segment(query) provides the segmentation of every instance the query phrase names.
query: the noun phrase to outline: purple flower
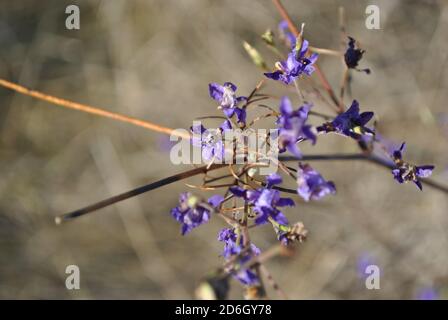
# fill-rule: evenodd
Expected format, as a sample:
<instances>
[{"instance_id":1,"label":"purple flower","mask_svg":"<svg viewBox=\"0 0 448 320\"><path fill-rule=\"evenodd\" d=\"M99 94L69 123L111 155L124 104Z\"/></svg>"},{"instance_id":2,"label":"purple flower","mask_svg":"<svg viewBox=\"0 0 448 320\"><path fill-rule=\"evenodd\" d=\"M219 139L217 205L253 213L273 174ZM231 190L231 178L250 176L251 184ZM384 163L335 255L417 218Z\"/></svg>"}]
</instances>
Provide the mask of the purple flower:
<instances>
[{"instance_id":1,"label":"purple flower","mask_svg":"<svg viewBox=\"0 0 448 320\"><path fill-rule=\"evenodd\" d=\"M237 97L235 93L237 88L233 83L229 82L225 82L223 86L216 83L209 83L209 93L211 97L219 103L219 108L221 108L226 116L230 119L235 113L238 123L245 123L246 119L246 112L244 109L237 107L238 103L242 102L247 100L247 97L241 96Z\"/></svg>"},{"instance_id":2,"label":"purple flower","mask_svg":"<svg viewBox=\"0 0 448 320\"><path fill-rule=\"evenodd\" d=\"M357 100L353 100L352 104L349 109L344 112L340 114L331 122L325 124L318 128L318 131L333 132L337 132L344 135L351 137L357 140L361 140L364 135L373 135L374 131L366 127L366 125L370 120L374 114L373 112L367 112L359 113L359 104Z\"/></svg>"},{"instance_id":3,"label":"purple flower","mask_svg":"<svg viewBox=\"0 0 448 320\"><path fill-rule=\"evenodd\" d=\"M210 211L216 208L220 205L224 198L220 195L214 195L208 199L207 203L202 202L199 198L195 196L188 192L180 193L179 201L179 205L171 210L171 214L177 221L181 223L181 231L182 235L184 235L200 225L206 223L210 218Z\"/></svg>"},{"instance_id":4,"label":"purple flower","mask_svg":"<svg viewBox=\"0 0 448 320\"><path fill-rule=\"evenodd\" d=\"M435 300L439 299L439 295L438 293L434 288L430 287L423 287L425 288L421 288L417 294L417 299L420 300Z\"/></svg>"},{"instance_id":5,"label":"purple flower","mask_svg":"<svg viewBox=\"0 0 448 320\"><path fill-rule=\"evenodd\" d=\"M257 225L263 224L268 222L270 218L282 225L288 225L288 220L277 207L294 206L294 201L289 198L284 198L280 197L280 190L271 189L271 187L282 182L281 177L276 174L273 174L267 177L267 184L270 188L261 188L254 190L246 190L238 186L231 187L230 190L235 196L245 198L253 208L253 210L257 215L255 221Z\"/></svg>"},{"instance_id":6,"label":"purple flower","mask_svg":"<svg viewBox=\"0 0 448 320\"><path fill-rule=\"evenodd\" d=\"M297 173L298 193L305 201L314 200L318 200L328 194L335 194L336 191L334 183L330 181L326 181L321 175L308 164L299 164L299 168Z\"/></svg>"},{"instance_id":7,"label":"purple flower","mask_svg":"<svg viewBox=\"0 0 448 320\"><path fill-rule=\"evenodd\" d=\"M363 71L367 73L368 74L370 73L370 69L366 69L360 70L357 69L358 64L362 57L365 52L365 50L360 49L355 46L356 42L355 38L349 37L348 47L344 55L345 62L348 68L355 69L359 71Z\"/></svg>"},{"instance_id":8,"label":"purple flower","mask_svg":"<svg viewBox=\"0 0 448 320\"><path fill-rule=\"evenodd\" d=\"M202 156L205 161L209 161L212 159L216 159L220 161L224 159L225 151L225 145L223 139L223 133L227 131L232 129L230 121L226 120L221 125L218 129L208 130L200 123L194 125L189 129L192 133L191 143L197 147L201 147Z\"/></svg>"},{"instance_id":9,"label":"purple flower","mask_svg":"<svg viewBox=\"0 0 448 320\"><path fill-rule=\"evenodd\" d=\"M290 48L295 48L296 44L296 38L292 33L288 31L288 24L286 20L284 20L279 23L278 28L279 32L279 36L287 41Z\"/></svg>"},{"instance_id":10,"label":"purple flower","mask_svg":"<svg viewBox=\"0 0 448 320\"><path fill-rule=\"evenodd\" d=\"M281 153L287 150L299 158L302 156L297 144L298 140L310 139L314 144L316 141L316 136L311 125L307 125L306 123L311 105L306 104L302 106L297 110L293 110L291 102L288 97L284 96L281 100L279 109L280 111L280 115L277 120L277 126L279 130L279 152Z\"/></svg>"},{"instance_id":11,"label":"purple flower","mask_svg":"<svg viewBox=\"0 0 448 320\"><path fill-rule=\"evenodd\" d=\"M292 82L302 74L311 75L315 69L313 65L316 61L318 57L318 54L314 53L309 57L305 57L306 53L308 49L308 41L304 40L299 52L295 47L288 55L287 60L277 63L277 67L279 70L269 73L264 73L265 76L271 79L276 80L282 81L286 84L290 84Z\"/></svg>"},{"instance_id":12,"label":"purple flower","mask_svg":"<svg viewBox=\"0 0 448 320\"><path fill-rule=\"evenodd\" d=\"M233 256L237 255L241 255L238 260L240 265L242 265L248 262L252 256L256 256L260 254L260 250L253 244L250 245L250 250L247 252L243 252L243 238L235 233L235 229L225 228L219 232L218 236L218 240L224 243L224 250L222 254L224 258L228 259ZM260 282L257 276L250 268L246 268L237 268L231 271L233 276L243 284L246 285L256 285Z\"/></svg>"},{"instance_id":13,"label":"purple flower","mask_svg":"<svg viewBox=\"0 0 448 320\"><path fill-rule=\"evenodd\" d=\"M405 143L403 142L399 149L394 151L392 155L394 162L396 166L392 171L395 180L399 182L399 183L403 183L411 181L415 183L420 190L422 190L422 186L420 178L425 178L429 177L434 169L434 165L428 165L418 166L412 165L404 161L402 156L405 148Z\"/></svg>"}]
</instances>

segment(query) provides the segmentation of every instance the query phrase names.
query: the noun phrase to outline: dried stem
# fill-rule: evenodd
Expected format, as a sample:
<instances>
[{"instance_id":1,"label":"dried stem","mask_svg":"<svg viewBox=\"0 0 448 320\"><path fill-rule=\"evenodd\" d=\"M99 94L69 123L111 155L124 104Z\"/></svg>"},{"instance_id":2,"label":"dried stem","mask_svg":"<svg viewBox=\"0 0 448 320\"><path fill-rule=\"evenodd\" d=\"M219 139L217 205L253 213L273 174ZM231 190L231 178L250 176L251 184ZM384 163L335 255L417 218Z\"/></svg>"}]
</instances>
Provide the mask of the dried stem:
<instances>
[{"instance_id":1,"label":"dried stem","mask_svg":"<svg viewBox=\"0 0 448 320\"><path fill-rule=\"evenodd\" d=\"M104 117L138 126L153 131L170 135L173 135L188 139L190 138L190 135L179 132L173 129L135 118L101 109L96 107L67 100L56 97L34 90L30 89L3 79L0 79L0 86L10 89L19 93L39 99L61 107L72 109Z\"/></svg>"},{"instance_id":2,"label":"dried stem","mask_svg":"<svg viewBox=\"0 0 448 320\"><path fill-rule=\"evenodd\" d=\"M204 166L180 173L134 189L112 197L88 206L74 211L69 213L58 216L55 219L56 224L60 224L63 222L68 221L73 219L103 208L119 202L141 194L158 188L196 175L224 167L226 165L220 164L215 164L208 168Z\"/></svg>"}]
</instances>

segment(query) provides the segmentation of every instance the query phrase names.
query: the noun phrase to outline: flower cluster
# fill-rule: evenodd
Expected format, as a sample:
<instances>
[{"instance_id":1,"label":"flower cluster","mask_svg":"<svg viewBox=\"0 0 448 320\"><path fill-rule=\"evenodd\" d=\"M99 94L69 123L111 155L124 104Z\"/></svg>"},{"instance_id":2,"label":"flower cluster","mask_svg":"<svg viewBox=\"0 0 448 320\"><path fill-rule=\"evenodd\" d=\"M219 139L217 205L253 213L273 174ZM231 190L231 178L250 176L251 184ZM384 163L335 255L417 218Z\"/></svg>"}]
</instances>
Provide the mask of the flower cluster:
<instances>
[{"instance_id":1,"label":"flower cluster","mask_svg":"<svg viewBox=\"0 0 448 320\"><path fill-rule=\"evenodd\" d=\"M281 96L277 109L269 105L255 105L256 101L273 99L272 95L259 92L259 85L248 97L236 95L237 88L232 82L226 82L222 85L215 83L209 83L209 95L219 104L218 108L223 111L226 120L216 129L208 130L201 124L195 124L190 128L192 144L201 148L203 159L211 164L215 160L222 160L226 154L222 135L234 129L250 129L255 122L263 118L271 119L271 124L277 129L278 143L274 145L278 153L290 153L293 157L275 158L284 174L272 173L264 178L258 174L257 167L264 166L261 162L249 163L250 156L244 157L243 163L238 162L235 154L229 166L229 174L211 178L207 173L201 188L205 190L225 189L225 197L216 194L206 201L189 193L182 193L177 207L171 210L172 215L181 225L182 235L210 220L212 213L219 215L231 226L219 231L218 240L224 244L222 255L225 260L224 270L247 287L257 287L262 282L253 261L259 264L260 250L250 240L248 231L263 225L271 225L282 248L290 246L294 242L303 242L308 234L302 222L289 223L285 209L297 205L291 197L282 197L283 193L293 194L300 199L302 204L311 201L318 201L329 195L336 194L336 187L334 183L325 179L317 170L307 163L299 145L305 141L310 141L313 146L317 143L317 136L331 133L335 133L355 140L362 149L360 155L364 158L371 152L385 149L385 141L369 123L375 114L371 111L361 112L358 101L354 99L349 108L344 112L342 105L337 104L338 113L331 117L311 110L312 106L301 92L299 79L301 75L312 76L318 55L308 53L309 43L301 37L296 38L286 30L286 21L279 25L280 35L287 44L288 55L286 60L276 63L277 71L263 73L267 78L279 81L287 85L294 82L299 97L303 103L295 108L288 95ZM405 143L390 156L394 161L393 176L400 183L412 181L422 190L421 179L430 176L435 166L430 165L416 166L404 161L402 155ZM346 65L350 69L356 69L365 51L358 48L354 39L349 37L348 48L344 55ZM246 111L255 106L271 110L268 114L257 116L248 121ZM273 33L269 31L264 35L265 42L276 50ZM312 126L312 116L326 119ZM290 166L285 163L287 158L297 161L297 166ZM211 181L215 182L222 179L233 179L225 183L210 185ZM261 144L270 144L265 133L261 140ZM289 181L294 187L287 187L284 177L293 178ZM369 149L362 148L366 142L370 142Z\"/></svg>"}]
</instances>

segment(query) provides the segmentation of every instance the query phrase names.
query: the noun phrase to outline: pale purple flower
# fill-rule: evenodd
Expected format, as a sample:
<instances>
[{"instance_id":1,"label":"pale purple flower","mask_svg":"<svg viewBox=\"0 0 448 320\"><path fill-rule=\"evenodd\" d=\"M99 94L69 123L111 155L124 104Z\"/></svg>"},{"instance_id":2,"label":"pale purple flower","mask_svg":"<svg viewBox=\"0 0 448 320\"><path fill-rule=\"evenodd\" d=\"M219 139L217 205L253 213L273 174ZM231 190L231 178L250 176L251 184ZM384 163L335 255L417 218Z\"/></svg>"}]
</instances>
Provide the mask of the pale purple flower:
<instances>
[{"instance_id":1,"label":"pale purple flower","mask_svg":"<svg viewBox=\"0 0 448 320\"><path fill-rule=\"evenodd\" d=\"M316 142L316 136L311 125L306 124L308 117L309 109L310 111L312 105L306 104L295 110L293 108L290 99L285 96L281 100L279 109L280 111L280 115L277 120L277 126L279 130L278 136L279 144L279 152L281 153L287 150L296 156L300 158L302 155L297 145L297 141L307 139L311 140L313 144Z\"/></svg>"},{"instance_id":2,"label":"pale purple flower","mask_svg":"<svg viewBox=\"0 0 448 320\"><path fill-rule=\"evenodd\" d=\"M194 125L190 128L191 134L192 132L191 143L195 146L201 148L202 156L205 161L209 161L215 159L220 161L224 159L225 153L225 144L223 139L225 132L232 129L231 123L227 120L225 120L218 129L212 129L208 130L200 123Z\"/></svg>"},{"instance_id":3,"label":"pale purple flower","mask_svg":"<svg viewBox=\"0 0 448 320\"><path fill-rule=\"evenodd\" d=\"M298 193L305 201L314 200L318 200L329 194L335 194L336 190L334 183L330 181L326 181L321 175L320 173L313 169L310 165L306 164L299 164L298 172L297 173Z\"/></svg>"},{"instance_id":4,"label":"pale purple flower","mask_svg":"<svg viewBox=\"0 0 448 320\"><path fill-rule=\"evenodd\" d=\"M222 85L217 84L219 83L209 83L209 93L212 98L219 103L219 108L221 108L226 116L230 119L234 114L236 117L238 122L245 123L246 119L246 111L243 109L238 107L239 103L247 100L247 97L241 96L236 96L236 92L237 88L232 82L227 82Z\"/></svg>"}]
</instances>

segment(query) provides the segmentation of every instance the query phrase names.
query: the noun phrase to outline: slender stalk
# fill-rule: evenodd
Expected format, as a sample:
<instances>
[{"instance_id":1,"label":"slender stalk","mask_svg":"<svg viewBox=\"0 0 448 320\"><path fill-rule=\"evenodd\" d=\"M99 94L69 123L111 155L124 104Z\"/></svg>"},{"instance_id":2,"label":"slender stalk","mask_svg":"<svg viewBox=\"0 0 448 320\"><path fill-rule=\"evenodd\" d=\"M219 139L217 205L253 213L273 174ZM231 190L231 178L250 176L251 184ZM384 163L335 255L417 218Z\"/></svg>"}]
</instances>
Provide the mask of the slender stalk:
<instances>
[{"instance_id":1,"label":"slender stalk","mask_svg":"<svg viewBox=\"0 0 448 320\"><path fill-rule=\"evenodd\" d=\"M310 155L304 156L300 159L294 156L280 156L278 161L285 161L283 162L292 161L315 161L338 160L358 160L367 161L389 169L392 169L396 166L390 161L374 155L363 154L359 153L360 154L339 154L317 155ZM431 179L426 178L421 180L423 184L448 194L448 186L445 186Z\"/></svg>"},{"instance_id":2,"label":"slender stalk","mask_svg":"<svg viewBox=\"0 0 448 320\"><path fill-rule=\"evenodd\" d=\"M207 166L204 166L187 171L174 175L165 178L157 181L134 189L112 197L106 199L83 208L61 215L57 216L55 219L56 225L90 213L94 211L98 210L116 203L130 198L155 189L193 176L210 171L221 168L225 166L224 164L214 164L207 169Z\"/></svg>"},{"instance_id":3,"label":"slender stalk","mask_svg":"<svg viewBox=\"0 0 448 320\"><path fill-rule=\"evenodd\" d=\"M22 94L42 100L58 106L88 113L127 123L153 131L170 135L172 134L184 138L189 139L191 135L180 132L173 129L135 118L120 114L105 110L95 107L63 99L53 96L34 90L25 87L0 78L0 86L4 87Z\"/></svg>"}]
</instances>

